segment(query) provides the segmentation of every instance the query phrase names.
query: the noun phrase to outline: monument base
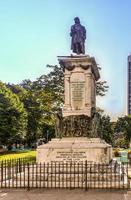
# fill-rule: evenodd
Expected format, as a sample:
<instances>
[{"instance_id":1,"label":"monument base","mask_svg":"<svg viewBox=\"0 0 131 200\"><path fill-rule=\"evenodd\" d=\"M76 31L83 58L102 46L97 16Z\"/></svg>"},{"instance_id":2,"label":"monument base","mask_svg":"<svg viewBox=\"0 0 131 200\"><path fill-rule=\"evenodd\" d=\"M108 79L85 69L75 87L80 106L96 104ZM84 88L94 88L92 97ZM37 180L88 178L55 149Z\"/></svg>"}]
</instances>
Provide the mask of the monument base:
<instances>
[{"instance_id":1,"label":"monument base","mask_svg":"<svg viewBox=\"0 0 131 200\"><path fill-rule=\"evenodd\" d=\"M111 145L107 144L104 140L101 140L100 138L96 138L76 137L71 137L73 138L52 139L49 143L42 145L37 148L37 162L39 163L58 162L82 162L87 160L88 162L99 163L109 163L109 162L112 158L112 149Z\"/></svg>"}]
</instances>

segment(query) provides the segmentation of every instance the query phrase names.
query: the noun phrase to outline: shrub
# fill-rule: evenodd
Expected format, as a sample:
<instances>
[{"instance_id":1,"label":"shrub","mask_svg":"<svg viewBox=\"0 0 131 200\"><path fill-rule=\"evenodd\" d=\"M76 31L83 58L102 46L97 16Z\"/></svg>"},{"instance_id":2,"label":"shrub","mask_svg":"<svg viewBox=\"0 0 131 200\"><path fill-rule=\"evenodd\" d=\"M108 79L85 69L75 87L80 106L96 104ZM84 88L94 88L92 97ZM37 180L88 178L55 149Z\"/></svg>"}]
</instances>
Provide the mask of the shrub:
<instances>
[{"instance_id":1,"label":"shrub","mask_svg":"<svg viewBox=\"0 0 131 200\"><path fill-rule=\"evenodd\" d=\"M116 157L120 157L120 153L118 149L117 149L115 150L114 151L114 156Z\"/></svg>"}]
</instances>

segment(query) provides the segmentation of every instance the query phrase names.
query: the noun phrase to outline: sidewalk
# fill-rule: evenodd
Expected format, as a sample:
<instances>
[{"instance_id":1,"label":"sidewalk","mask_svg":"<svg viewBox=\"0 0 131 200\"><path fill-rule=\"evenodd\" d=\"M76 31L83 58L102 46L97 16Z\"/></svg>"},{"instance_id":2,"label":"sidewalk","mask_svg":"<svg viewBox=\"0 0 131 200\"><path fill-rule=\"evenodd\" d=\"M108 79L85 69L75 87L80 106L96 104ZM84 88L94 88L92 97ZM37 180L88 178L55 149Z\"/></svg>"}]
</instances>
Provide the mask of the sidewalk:
<instances>
[{"instance_id":1,"label":"sidewalk","mask_svg":"<svg viewBox=\"0 0 131 200\"><path fill-rule=\"evenodd\" d=\"M5 191L7 190L0 191L0 200L131 200L131 191L128 192L128 193L125 191L112 191L94 190L90 190L86 192L83 190L76 190L78 189L72 190L65 190L59 189L61 190L53 189L55 190L52 189L48 190L33 190L29 191L21 190L11 190Z\"/></svg>"}]
</instances>

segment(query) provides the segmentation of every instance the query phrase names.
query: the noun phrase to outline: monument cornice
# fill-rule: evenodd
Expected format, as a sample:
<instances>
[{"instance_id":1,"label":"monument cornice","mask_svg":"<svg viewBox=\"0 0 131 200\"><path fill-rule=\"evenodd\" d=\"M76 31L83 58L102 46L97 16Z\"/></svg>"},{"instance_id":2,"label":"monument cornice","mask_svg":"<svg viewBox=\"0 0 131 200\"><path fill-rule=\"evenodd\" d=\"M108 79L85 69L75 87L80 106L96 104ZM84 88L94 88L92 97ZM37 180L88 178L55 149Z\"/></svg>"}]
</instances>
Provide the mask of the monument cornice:
<instances>
[{"instance_id":1,"label":"monument cornice","mask_svg":"<svg viewBox=\"0 0 131 200\"><path fill-rule=\"evenodd\" d=\"M90 67L93 74L94 74L96 82L100 77L99 71L97 65L97 64L94 57L89 57L88 55L84 55L76 56L70 55L72 56L58 56L58 59L59 63L64 69L65 71L65 69L69 71L73 71L75 68L80 67L85 70L88 70Z\"/></svg>"}]
</instances>

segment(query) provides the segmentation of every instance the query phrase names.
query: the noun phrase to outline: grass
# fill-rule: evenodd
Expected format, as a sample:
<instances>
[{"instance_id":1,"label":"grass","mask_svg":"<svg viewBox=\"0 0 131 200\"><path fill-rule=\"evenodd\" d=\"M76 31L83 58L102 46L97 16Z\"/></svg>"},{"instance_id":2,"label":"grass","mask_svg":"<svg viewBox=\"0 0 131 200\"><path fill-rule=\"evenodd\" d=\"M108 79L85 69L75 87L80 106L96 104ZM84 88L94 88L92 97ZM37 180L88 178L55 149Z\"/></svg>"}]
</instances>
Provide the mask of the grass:
<instances>
[{"instance_id":1,"label":"grass","mask_svg":"<svg viewBox=\"0 0 131 200\"><path fill-rule=\"evenodd\" d=\"M22 152L17 152L13 153L15 152L11 152L1 153L0 156L0 161L5 160L12 160L19 159L30 158L35 159L36 155L36 151L24 151Z\"/></svg>"}]
</instances>

